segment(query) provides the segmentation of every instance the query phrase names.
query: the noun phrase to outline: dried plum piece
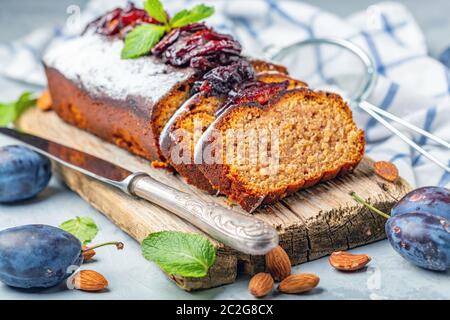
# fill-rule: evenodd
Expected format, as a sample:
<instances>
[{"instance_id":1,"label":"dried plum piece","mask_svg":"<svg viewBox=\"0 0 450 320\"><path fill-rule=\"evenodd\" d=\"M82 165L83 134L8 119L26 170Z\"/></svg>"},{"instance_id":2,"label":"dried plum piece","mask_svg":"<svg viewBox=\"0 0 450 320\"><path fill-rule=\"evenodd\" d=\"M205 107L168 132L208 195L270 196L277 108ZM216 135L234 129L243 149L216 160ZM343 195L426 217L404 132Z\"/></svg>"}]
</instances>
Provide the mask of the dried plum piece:
<instances>
[{"instance_id":1,"label":"dried plum piece","mask_svg":"<svg viewBox=\"0 0 450 320\"><path fill-rule=\"evenodd\" d=\"M163 61L174 66L183 67L189 66L193 67L196 66L203 70L209 69L213 66L228 62L227 55L234 56L239 56L242 50L241 45L229 35L220 34L207 28L191 34L181 31L180 35L169 33L170 40L176 39L172 44L168 45L164 43L153 52L159 53ZM215 57L215 59L201 59L198 57ZM161 48L166 48L161 54ZM190 64L193 59L194 65ZM200 60L205 63L199 63Z\"/></svg>"},{"instance_id":2,"label":"dried plum piece","mask_svg":"<svg viewBox=\"0 0 450 320\"><path fill-rule=\"evenodd\" d=\"M216 95L227 95L232 91L236 91L241 84L246 81L253 81L257 78L253 67L251 63L237 56L233 57L239 60L229 65L221 66L215 68L205 73L201 80L195 83L193 90L194 93L201 91Z\"/></svg>"},{"instance_id":3,"label":"dried plum piece","mask_svg":"<svg viewBox=\"0 0 450 320\"><path fill-rule=\"evenodd\" d=\"M227 53L219 52L208 55L193 57L190 61L190 67L194 68L201 72L205 72L206 71L211 70L217 66L224 66L238 61L242 58L237 55L231 55Z\"/></svg>"},{"instance_id":4,"label":"dried plum piece","mask_svg":"<svg viewBox=\"0 0 450 320\"><path fill-rule=\"evenodd\" d=\"M245 82L242 84L237 92L230 92L228 101L220 108L216 111L216 116L218 116L226 110L234 105L238 105L246 103L255 102L261 105L265 105L272 97L281 92L287 89L289 85L289 81L285 81L277 83L266 83L259 81L252 81L248 82Z\"/></svg>"},{"instance_id":5,"label":"dried plum piece","mask_svg":"<svg viewBox=\"0 0 450 320\"><path fill-rule=\"evenodd\" d=\"M87 26L83 33L92 28L94 28L96 33L108 36L117 36L123 39L127 32L131 31L132 28L143 23L160 24L160 22L149 16L146 11L135 7L133 3L129 3L126 8L116 8L99 17L87 25Z\"/></svg>"},{"instance_id":6,"label":"dried plum piece","mask_svg":"<svg viewBox=\"0 0 450 320\"><path fill-rule=\"evenodd\" d=\"M173 44L182 36L187 36L193 33L204 30L209 28L203 23L194 23L189 25L178 28L172 30L164 36L158 44L154 46L151 53L157 56L160 56Z\"/></svg>"}]
</instances>

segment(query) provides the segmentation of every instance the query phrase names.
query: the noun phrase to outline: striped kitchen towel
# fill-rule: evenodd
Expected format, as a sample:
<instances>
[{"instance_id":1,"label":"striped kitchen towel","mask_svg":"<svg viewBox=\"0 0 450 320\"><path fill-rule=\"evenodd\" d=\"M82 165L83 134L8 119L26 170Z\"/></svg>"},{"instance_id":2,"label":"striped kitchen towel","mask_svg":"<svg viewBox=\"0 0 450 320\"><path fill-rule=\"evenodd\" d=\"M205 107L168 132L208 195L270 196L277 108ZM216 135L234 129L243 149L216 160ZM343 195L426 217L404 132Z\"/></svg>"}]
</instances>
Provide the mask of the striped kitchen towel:
<instances>
[{"instance_id":1,"label":"striped kitchen towel","mask_svg":"<svg viewBox=\"0 0 450 320\"><path fill-rule=\"evenodd\" d=\"M379 77L375 88L368 100L372 103L450 142L450 70L438 61L428 56L423 34L412 16L403 5L393 2L381 2L344 19L324 10L298 1L257 0L252 1L186 1L164 0L165 4L170 12L201 2L216 6L216 13L208 22L223 32L231 33L240 41L248 54L259 56L264 54L266 48L279 48L303 40L318 37L330 37L347 39L361 47L373 57ZM40 60L43 53L48 47L77 35L87 22L113 7L126 4L126 0L92 0L85 9L72 6L67 8L68 16L66 26L51 29L36 30L27 36L12 43L0 44L0 76L45 87L45 79ZM431 185L450 186L450 175L410 147L361 110L355 108L354 115L357 123L365 130L367 141L367 153L375 159L392 161L398 166L401 173L413 186ZM421 136L405 131L407 135L437 158L450 165L450 151ZM321 52L317 52L316 61L303 61L322 77L325 65L331 61L321 60ZM349 71L353 65L344 65ZM300 66L287 66L293 68Z\"/></svg>"}]
</instances>

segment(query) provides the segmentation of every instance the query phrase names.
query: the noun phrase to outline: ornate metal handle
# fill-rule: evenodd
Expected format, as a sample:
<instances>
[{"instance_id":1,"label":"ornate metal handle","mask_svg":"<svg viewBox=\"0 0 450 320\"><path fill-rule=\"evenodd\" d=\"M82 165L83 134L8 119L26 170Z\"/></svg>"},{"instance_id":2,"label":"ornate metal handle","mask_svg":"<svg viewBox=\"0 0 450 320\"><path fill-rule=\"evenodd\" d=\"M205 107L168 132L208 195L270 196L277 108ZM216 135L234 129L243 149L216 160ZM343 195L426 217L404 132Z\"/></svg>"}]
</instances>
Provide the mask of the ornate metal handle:
<instances>
[{"instance_id":1,"label":"ornate metal handle","mask_svg":"<svg viewBox=\"0 0 450 320\"><path fill-rule=\"evenodd\" d=\"M205 232L215 239L241 252L256 255L261 255L266 253L278 245L278 234L272 226L252 216L248 216L224 207L212 202L206 202L191 195L180 191L159 182L152 178L146 174L136 174L129 181L128 189L129 193L154 203L169 210Z\"/></svg>"}]
</instances>

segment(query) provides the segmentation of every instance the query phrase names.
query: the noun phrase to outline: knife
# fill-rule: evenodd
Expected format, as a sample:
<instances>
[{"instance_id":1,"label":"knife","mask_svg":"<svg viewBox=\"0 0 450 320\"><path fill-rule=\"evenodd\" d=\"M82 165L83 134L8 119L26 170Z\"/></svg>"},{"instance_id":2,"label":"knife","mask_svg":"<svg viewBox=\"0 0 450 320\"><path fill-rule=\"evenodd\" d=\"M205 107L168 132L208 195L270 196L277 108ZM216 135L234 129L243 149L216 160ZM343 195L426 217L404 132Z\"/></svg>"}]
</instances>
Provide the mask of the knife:
<instances>
[{"instance_id":1,"label":"knife","mask_svg":"<svg viewBox=\"0 0 450 320\"><path fill-rule=\"evenodd\" d=\"M215 239L230 247L246 254L259 255L265 254L278 245L278 234L272 226L252 216L248 216L231 209L226 208L213 202L206 202L190 194L177 190L154 179L144 172L131 172L121 167L91 155L36 136L20 132L7 128L0 128L0 133L13 138L22 142L37 152L46 156L63 165L116 188L130 195L147 200L166 209L200 229Z\"/></svg>"}]
</instances>

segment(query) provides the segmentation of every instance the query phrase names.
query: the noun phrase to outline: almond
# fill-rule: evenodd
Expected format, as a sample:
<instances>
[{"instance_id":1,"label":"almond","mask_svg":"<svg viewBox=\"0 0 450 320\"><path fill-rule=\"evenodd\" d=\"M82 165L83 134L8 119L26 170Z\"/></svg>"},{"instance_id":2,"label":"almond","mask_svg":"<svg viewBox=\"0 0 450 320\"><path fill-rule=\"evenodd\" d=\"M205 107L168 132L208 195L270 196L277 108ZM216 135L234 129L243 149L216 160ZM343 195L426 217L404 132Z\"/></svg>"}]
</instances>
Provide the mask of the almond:
<instances>
[{"instance_id":1,"label":"almond","mask_svg":"<svg viewBox=\"0 0 450 320\"><path fill-rule=\"evenodd\" d=\"M52 99L48 90L45 90L40 96L37 100L36 104L39 109L45 111L50 110L52 106Z\"/></svg>"},{"instance_id":2,"label":"almond","mask_svg":"<svg viewBox=\"0 0 450 320\"><path fill-rule=\"evenodd\" d=\"M84 291L99 291L103 290L108 287L108 282L104 276L97 272L92 270L80 270L77 274L73 276L72 281L74 288Z\"/></svg>"},{"instance_id":3,"label":"almond","mask_svg":"<svg viewBox=\"0 0 450 320\"><path fill-rule=\"evenodd\" d=\"M364 254L353 254L341 251L337 251L339 252L334 252L330 255L329 260L330 264L335 268L342 271L354 271L362 269L371 259L368 255Z\"/></svg>"},{"instance_id":4,"label":"almond","mask_svg":"<svg viewBox=\"0 0 450 320\"><path fill-rule=\"evenodd\" d=\"M83 262L89 262L96 254L95 250L89 250L88 251L89 247L84 245L82 247L83 253L82 251L83 257Z\"/></svg>"},{"instance_id":5,"label":"almond","mask_svg":"<svg viewBox=\"0 0 450 320\"><path fill-rule=\"evenodd\" d=\"M253 296L257 297L261 297L265 296L271 292L273 288L274 282L273 278L272 277L269 273L265 273L261 272L253 276L250 281L248 287L249 291Z\"/></svg>"},{"instance_id":6,"label":"almond","mask_svg":"<svg viewBox=\"0 0 450 320\"><path fill-rule=\"evenodd\" d=\"M309 274L305 273L306 274L299 274L291 275L284 279L280 284L278 288L280 292L292 294L295 293L300 293L304 292L309 291L317 286L321 278L313 274Z\"/></svg>"},{"instance_id":7,"label":"almond","mask_svg":"<svg viewBox=\"0 0 450 320\"><path fill-rule=\"evenodd\" d=\"M278 246L265 255L266 266L268 270L272 276L276 281L280 281L284 279L291 274L291 263L289 257L285 251L281 246Z\"/></svg>"},{"instance_id":8,"label":"almond","mask_svg":"<svg viewBox=\"0 0 450 320\"><path fill-rule=\"evenodd\" d=\"M385 161L377 161L379 162L375 162L373 166L376 174L384 179L388 181L393 182L397 180L399 176L399 173L397 168L393 163Z\"/></svg>"}]
</instances>

